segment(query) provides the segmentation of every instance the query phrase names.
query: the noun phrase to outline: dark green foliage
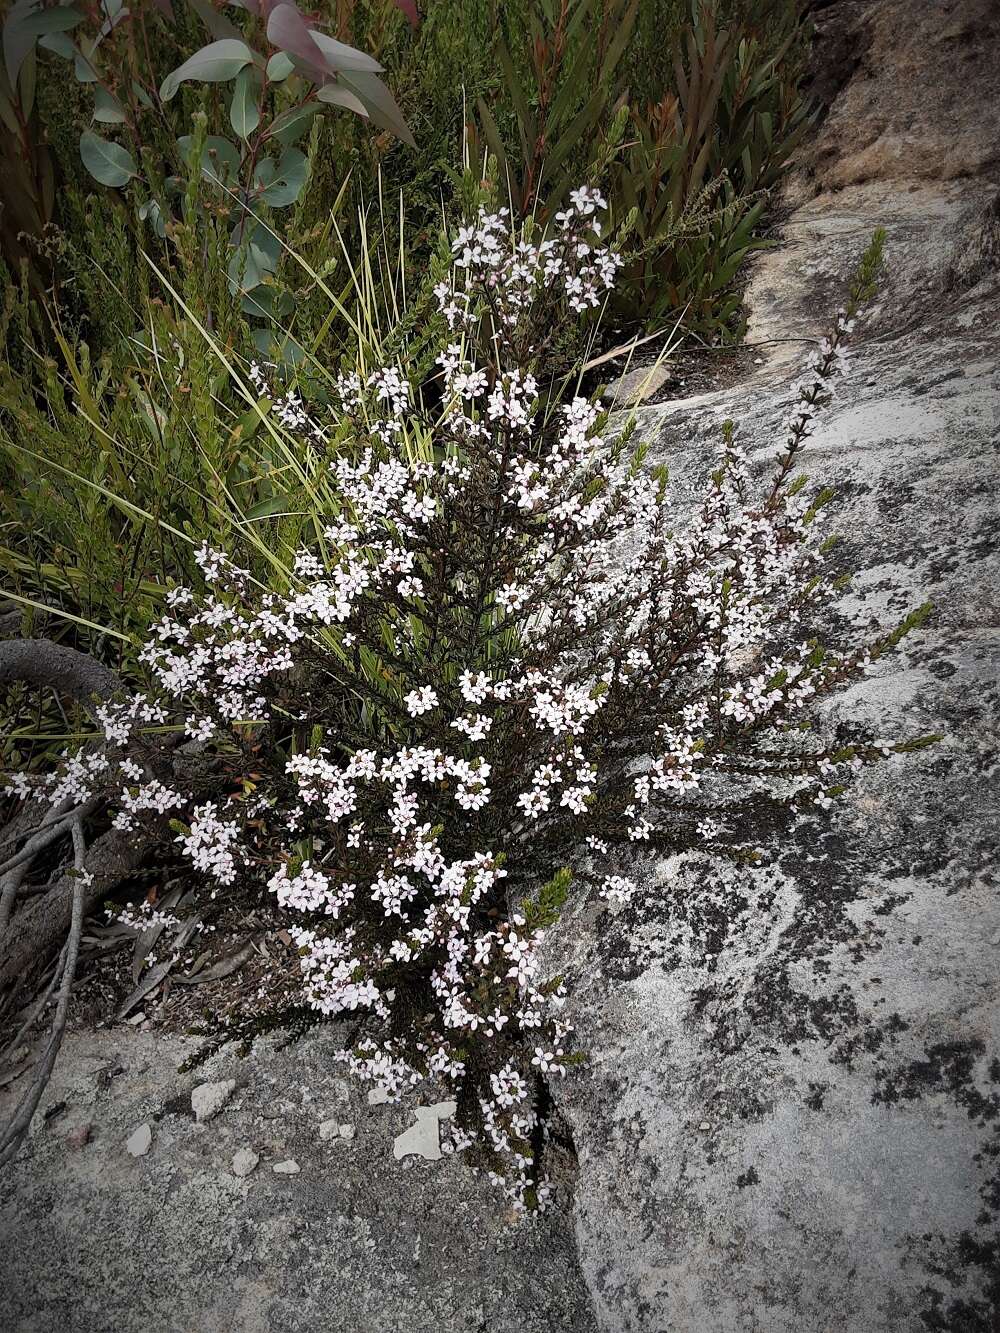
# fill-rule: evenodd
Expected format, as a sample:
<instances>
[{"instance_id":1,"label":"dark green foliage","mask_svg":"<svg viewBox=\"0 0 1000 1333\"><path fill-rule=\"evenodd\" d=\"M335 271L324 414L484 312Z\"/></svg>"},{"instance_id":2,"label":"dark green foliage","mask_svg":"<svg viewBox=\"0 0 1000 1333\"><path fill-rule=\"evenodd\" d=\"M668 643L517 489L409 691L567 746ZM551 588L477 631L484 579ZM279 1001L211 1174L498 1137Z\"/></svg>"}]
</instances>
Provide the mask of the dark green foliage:
<instances>
[{"instance_id":1,"label":"dark green foliage","mask_svg":"<svg viewBox=\"0 0 1000 1333\"><path fill-rule=\"evenodd\" d=\"M749 249L760 244L759 229L767 197L809 121L797 89L802 44L792 4L770 5L770 25L753 26L743 6L719 0L694 0L688 15L676 2L637 6L624 0L581 0L576 6L549 0L533 9L528 27L517 25L518 6L506 10L498 54L516 127L514 152L508 151L493 108L483 98L477 104L482 136L497 165L499 193L507 190L516 211L543 217L562 206L571 187L586 179L607 193L618 243L630 260L617 290L615 309L620 325L658 326L676 319L707 337L738 335L740 298L734 282Z\"/></svg>"}]
</instances>

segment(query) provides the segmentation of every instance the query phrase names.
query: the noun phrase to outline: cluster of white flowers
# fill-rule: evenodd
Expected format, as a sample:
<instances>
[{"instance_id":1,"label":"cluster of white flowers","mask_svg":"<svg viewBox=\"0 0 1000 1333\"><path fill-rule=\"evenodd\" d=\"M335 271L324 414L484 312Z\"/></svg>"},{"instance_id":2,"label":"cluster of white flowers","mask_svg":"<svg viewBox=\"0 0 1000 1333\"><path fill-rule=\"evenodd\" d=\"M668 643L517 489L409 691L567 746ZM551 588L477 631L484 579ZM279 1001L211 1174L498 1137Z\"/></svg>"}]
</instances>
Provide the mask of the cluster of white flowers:
<instances>
[{"instance_id":1,"label":"cluster of white flowers","mask_svg":"<svg viewBox=\"0 0 1000 1333\"><path fill-rule=\"evenodd\" d=\"M221 884L229 886L235 879L239 864L240 827L236 821L223 819L212 802L195 807L190 822L189 832L178 836L183 852L191 859L196 869Z\"/></svg>"},{"instance_id":2,"label":"cluster of white flowers","mask_svg":"<svg viewBox=\"0 0 1000 1333\"><path fill-rule=\"evenodd\" d=\"M630 901L636 890L636 883L627 877L615 875L606 876L599 891L601 897L620 905Z\"/></svg>"},{"instance_id":3,"label":"cluster of white flowers","mask_svg":"<svg viewBox=\"0 0 1000 1333\"><path fill-rule=\"evenodd\" d=\"M137 787L122 789L117 802L119 809L113 820L113 827L125 831L135 828L140 816L149 812L163 814L182 805L184 801L180 795L166 786L157 779L153 778ZM130 762L126 760L123 768Z\"/></svg>"},{"instance_id":4,"label":"cluster of white flowers","mask_svg":"<svg viewBox=\"0 0 1000 1333\"><path fill-rule=\"evenodd\" d=\"M460 229L453 244L454 271L450 280L440 283L436 290L440 308L452 330L466 330L478 317L481 293L488 290L490 309L501 326L514 328L531 302L544 293L550 300L561 291L570 309L576 313L598 307L613 282L621 261L616 253L588 242L586 233L599 234L598 213L607 207L598 191L583 186L571 194L569 207L555 216L556 233L535 243L515 236L508 209L489 214L484 208L474 223ZM466 371L456 364L453 375L466 375ZM463 397L462 388L453 386L453 391Z\"/></svg>"},{"instance_id":5,"label":"cluster of white flowers","mask_svg":"<svg viewBox=\"0 0 1000 1333\"><path fill-rule=\"evenodd\" d=\"M147 900L132 907L124 907L110 914L111 919L139 933L146 931L158 926L165 929L181 925L180 918L170 912L158 908Z\"/></svg>"}]
</instances>

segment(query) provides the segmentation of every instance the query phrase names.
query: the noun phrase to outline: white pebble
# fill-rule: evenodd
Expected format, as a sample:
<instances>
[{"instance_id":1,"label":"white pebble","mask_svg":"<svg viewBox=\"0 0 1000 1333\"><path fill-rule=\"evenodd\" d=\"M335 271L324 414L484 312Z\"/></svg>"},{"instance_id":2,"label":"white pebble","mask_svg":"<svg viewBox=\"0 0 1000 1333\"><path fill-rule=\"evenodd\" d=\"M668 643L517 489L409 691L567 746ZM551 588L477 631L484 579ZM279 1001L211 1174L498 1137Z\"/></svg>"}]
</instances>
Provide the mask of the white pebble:
<instances>
[{"instance_id":1,"label":"white pebble","mask_svg":"<svg viewBox=\"0 0 1000 1333\"><path fill-rule=\"evenodd\" d=\"M249 1176L256 1168L260 1160L259 1154L248 1148L244 1148L237 1151L232 1158L232 1170L234 1175L241 1178Z\"/></svg>"},{"instance_id":2,"label":"white pebble","mask_svg":"<svg viewBox=\"0 0 1000 1333\"><path fill-rule=\"evenodd\" d=\"M222 1108L228 1100L237 1085L234 1079L201 1084L193 1090L191 1096L191 1103L197 1123L203 1123L213 1118Z\"/></svg>"},{"instance_id":3,"label":"white pebble","mask_svg":"<svg viewBox=\"0 0 1000 1333\"><path fill-rule=\"evenodd\" d=\"M152 1132L150 1124L146 1123L136 1129L126 1142L126 1149L130 1155L137 1158L145 1155L149 1152L152 1142Z\"/></svg>"}]
</instances>

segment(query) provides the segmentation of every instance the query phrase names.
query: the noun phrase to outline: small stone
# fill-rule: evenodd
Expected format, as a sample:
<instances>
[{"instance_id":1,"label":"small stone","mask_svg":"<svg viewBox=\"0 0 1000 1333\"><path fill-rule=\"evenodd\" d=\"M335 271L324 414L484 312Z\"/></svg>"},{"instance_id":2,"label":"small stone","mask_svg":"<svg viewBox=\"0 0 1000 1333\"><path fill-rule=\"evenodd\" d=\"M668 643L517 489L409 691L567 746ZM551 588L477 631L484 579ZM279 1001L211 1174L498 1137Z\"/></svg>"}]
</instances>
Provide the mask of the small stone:
<instances>
[{"instance_id":1,"label":"small stone","mask_svg":"<svg viewBox=\"0 0 1000 1333\"><path fill-rule=\"evenodd\" d=\"M200 1085L193 1090L191 1096L191 1103L197 1123L203 1123L211 1119L220 1111L236 1088L236 1080L223 1080Z\"/></svg>"},{"instance_id":2,"label":"small stone","mask_svg":"<svg viewBox=\"0 0 1000 1333\"><path fill-rule=\"evenodd\" d=\"M145 1155L149 1152L152 1142L152 1130L150 1124L146 1123L136 1129L126 1142L126 1149L130 1155L137 1158Z\"/></svg>"},{"instance_id":3,"label":"small stone","mask_svg":"<svg viewBox=\"0 0 1000 1333\"><path fill-rule=\"evenodd\" d=\"M407 1155L418 1155L428 1160L439 1160L442 1155L440 1145L439 1120L454 1116L457 1108L455 1101L446 1101L427 1107L416 1107L416 1123L395 1138L393 1148L394 1157L398 1160Z\"/></svg>"},{"instance_id":4,"label":"small stone","mask_svg":"<svg viewBox=\"0 0 1000 1333\"><path fill-rule=\"evenodd\" d=\"M67 1133L64 1140L68 1148L75 1150L83 1149L89 1142L91 1137L93 1126L88 1123L73 1130Z\"/></svg>"},{"instance_id":5,"label":"small stone","mask_svg":"<svg viewBox=\"0 0 1000 1333\"><path fill-rule=\"evenodd\" d=\"M240 1178L248 1177L256 1168L260 1160L259 1154L248 1148L244 1148L237 1151L232 1158L232 1170L234 1175Z\"/></svg>"},{"instance_id":6,"label":"small stone","mask_svg":"<svg viewBox=\"0 0 1000 1333\"><path fill-rule=\"evenodd\" d=\"M272 1167L272 1171L277 1174L286 1175L294 1175L300 1172L299 1164L294 1159L289 1159L276 1163Z\"/></svg>"},{"instance_id":7,"label":"small stone","mask_svg":"<svg viewBox=\"0 0 1000 1333\"><path fill-rule=\"evenodd\" d=\"M379 1085L369 1090L367 1097L369 1105L374 1106L384 1104L389 1101L389 1091L384 1087Z\"/></svg>"},{"instance_id":8,"label":"small stone","mask_svg":"<svg viewBox=\"0 0 1000 1333\"><path fill-rule=\"evenodd\" d=\"M128 1024L134 1027L137 1027L145 1021L146 1016L143 1011L140 1011L133 1015L126 1020Z\"/></svg>"},{"instance_id":9,"label":"small stone","mask_svg":"<svg viewBox=\"0 0 1000 1333\"><path fill-rule=\"evenodd\" d=\"M700 1131L705 1132L710 1131L711 1127L711 1123L704 1121L700 1123L699 1128Z\"/></svg>"},{"instance_id":10,"label":"small stone","mask_svg":"<svg viewBox=\"0 0 1000 1333\"><path fill-rule=\"evenodd\" d=\"M346 1140L352 1140L355 1136L355 1126L351 1123L343 1123L339 1125L340 1137Z\"/></svg>"},{"instance_id":11,"label":"small stone","mask_svg":"<svg viewBox=\"0 0 1000 1333\"><path fill-rule=\"evenodd\" d=\"M608 386L603 395L605 401L611 400L616 406L634 406L654 396L669 380L669 371L663 363L654 365L633 369Z\"/></svg>"},{"instance_id":12,"label":"small stone","mask_svg":"<svg viewBox=\"0 0 1000 1333\"><path fill-rule=\"evenodd\" d=\"M321 1123L319 1127L319 1136L321 1140L326 1141L336 1138L340 1136L340 1125L336 1120L330 1119Z\"/></svg>"}]
</instances>

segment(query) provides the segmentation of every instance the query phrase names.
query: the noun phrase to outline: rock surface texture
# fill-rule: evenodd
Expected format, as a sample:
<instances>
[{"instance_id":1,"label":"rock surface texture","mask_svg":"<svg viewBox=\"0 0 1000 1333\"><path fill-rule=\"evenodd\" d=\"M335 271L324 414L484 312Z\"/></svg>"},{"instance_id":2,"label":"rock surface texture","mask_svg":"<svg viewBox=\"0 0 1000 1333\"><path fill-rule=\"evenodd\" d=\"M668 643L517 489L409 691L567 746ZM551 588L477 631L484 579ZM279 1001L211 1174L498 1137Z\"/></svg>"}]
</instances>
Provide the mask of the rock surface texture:
<instances>
[{"instance_id":1,"label":"rock surface texture","mask_svg":"<svg viewBox=\"0 0 1000 1333\"><path fill-rule=\"evenodd\" d=\"M938 608L929 626L830 711L829 726L861 717L889 738L940 731L939 746L870 771L844 803L783 833L754 830L770 863L746 873L703 857L637 867L645 888L625 910L577 900L550 939L552 963L571 983L571 1015L590 1063L552 1089L580 1158L572 1217L559 1209L515 1227L491 1186L458 1156L393 1158L393 1144L413 1136L415 1107L389 1105L336 1075L336 1028L243 1062L224 1053L191 1075L176 1072L191 1044L123 1029L70 1035L22 1156L0 1184L0 1326L24 1333L283 1333L320 1329L366 1333L925 1333L985 1333L1000 1326L1000 889L997 881L1000 402L1000 21L994 0L838 0L817 6L816 86L832 106L787 192L782 245L762 256L749 289L750 339L767 353L740 387L640 411L645 435L671 471L680 505L706 473L723 419L735 418L761 468L778 450L803 344L821 332L875 226L888 228L887 284L855 350L854 369L805 456L812 477L837 486L842 567L858 571L832 630L894 622L927 598ZM236 1088L199 1124L192 1090L233 1079ZM151 1128L143 1156L126 1147L137 1126Z\"/></svg>"},{"instance_id":2,"label":"rock surface texture","mask_svg":"<svg viewBox=\"0 0 1000 1333\"><path fill-rule=\"evenodd\" d=\"M199 1043L118 1030L68 1036L28 1144L0 1189L0 1329L14 1333L379 1333L588 1333L595 1328L568 1221L560 1214L515 1226L485 1178L476 1177L461 1157L393 1160L393 1140L413 1119L413 1106L368 1105L362 1088L339 1077L334 1054L345 1035L331 1028L283 1051L267 1047L247 1061L223 1053L197 1072L178 1074L178 1067ZM235 1091L207 1124L195 1120L190 1093L207 1080L236 1079ZM137 1159L125 1143L137 1124L152 1126L151 1146ZM323 1141L318 1127L334 1115L357 1133ZM79 1126L92 1127L83 1147L68 1143Z\"/></svg>"},{"instance_id":3,"label":"rock surface texture","mask_svg":"<svg viewBox=\"0 0 1000 1333\"><path fill-rule=\"evenodd\" d=\"M853 51L842 88L790 194L781 247L762 258L749 290L752 341L819 335L875 226L887 227L887 283L856 347L851 377L820 425L802 468L839 491L830 526L844 536L839 561L857 575L831 630L894 622L928 598L937 607L930 625L839 701L827 720L865 719L888 739L939 731L940 745L869 771L846 801L786 833L755 831L770 864L744 873L703 856L636 867L645 889L626 910L579 903L553 946L553 965L573 978L572 1015L591 1063L554 1089L580 1154L575 1209L578 1250L602 1329L712 1333L986 1333L1000 1327L1000 887L997 883L1000 629L1000 277L997 217L1000 158L1000 15L992 2L884 2L822 9L817 53ZM801 348L783 341L741 388L642 410L641 421L681 495L703 477L723 420L733 417L760 468L777 453Z\"/></svg>"}]
</instances>

